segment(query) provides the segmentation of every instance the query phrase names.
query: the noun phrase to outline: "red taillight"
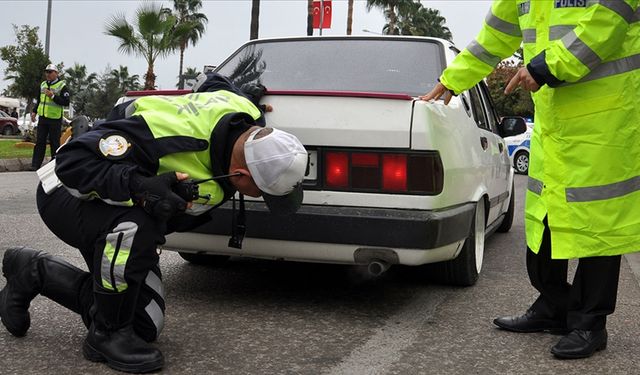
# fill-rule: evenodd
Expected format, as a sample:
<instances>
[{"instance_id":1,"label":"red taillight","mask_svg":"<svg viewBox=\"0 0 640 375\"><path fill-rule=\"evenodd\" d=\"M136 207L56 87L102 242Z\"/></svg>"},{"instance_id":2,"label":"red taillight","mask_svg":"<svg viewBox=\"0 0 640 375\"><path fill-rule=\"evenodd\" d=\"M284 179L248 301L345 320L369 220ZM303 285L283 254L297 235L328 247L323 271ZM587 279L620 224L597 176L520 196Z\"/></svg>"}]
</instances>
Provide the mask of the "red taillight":
<instances>
[{"instance_id":1,"label":"red taillight","mask_svg":"<svg viewBox=\"0 0 640 375\"><path fill-rule=\"evenodd\" d=\"M345 152L330 152L326 154L325 161L326 161L325 174L325 179L327 187L342 188L348 187L349 171L348 154Z\"/></svg>"},{"instance_id":2,"label":"red taillight","mask_svg":"<svg viewBox=\"0 0 640 375\"><path fill-rule=\"evenodd\" d=\"M397 191L407 191L407 156L398 154L385 154L383 157L383 180L382 185L384 190Z\"/></svg>"},{"instance_id":3,"label":"red taillight","mask_svg":"<svg viewBox=\"0 0 640 375\"><path fill-rule=\"evenodd\" d=\"M438 152L430 151L399 153L394 153L370 151L365 152L333 151L324 151L324 188L338 190L376 192L385 192L434 195L442 193L444 177L442 162Z\"/></svg>"}]
</instances>

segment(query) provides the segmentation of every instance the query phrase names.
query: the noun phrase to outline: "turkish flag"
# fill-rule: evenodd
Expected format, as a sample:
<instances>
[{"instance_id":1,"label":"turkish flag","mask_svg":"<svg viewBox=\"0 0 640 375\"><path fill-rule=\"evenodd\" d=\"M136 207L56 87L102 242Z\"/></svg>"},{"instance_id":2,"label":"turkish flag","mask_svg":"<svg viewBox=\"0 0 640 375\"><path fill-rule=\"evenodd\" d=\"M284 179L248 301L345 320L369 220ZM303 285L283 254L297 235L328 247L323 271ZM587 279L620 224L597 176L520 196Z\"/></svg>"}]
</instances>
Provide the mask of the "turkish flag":
<instances>
[{"instance_id":1,"label":"turkish flag","mask_svg":"<svg viewBox=\"0 0 640 375\"><path fill-rule=\"evenodd\" d=\"M329 0L321 1L313 1L313 29L320 29L320 19L321 9L323 8L322 28L327 29L331 27L332 6L332 2Z\"/></svg>"}]
</instances>

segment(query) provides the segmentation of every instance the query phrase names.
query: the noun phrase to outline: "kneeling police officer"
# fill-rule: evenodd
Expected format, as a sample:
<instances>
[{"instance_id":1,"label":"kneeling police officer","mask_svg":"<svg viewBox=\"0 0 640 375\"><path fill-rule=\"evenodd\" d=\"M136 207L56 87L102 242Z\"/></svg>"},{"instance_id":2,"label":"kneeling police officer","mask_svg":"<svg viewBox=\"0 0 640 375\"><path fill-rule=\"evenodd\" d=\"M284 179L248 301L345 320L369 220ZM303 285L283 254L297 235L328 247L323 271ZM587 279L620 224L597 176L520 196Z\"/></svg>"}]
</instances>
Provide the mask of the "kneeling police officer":
<instances>
[{"instance_id":1,"label":"kneeling police officer","mask_svg":"<svg viewBox=\"0 0 640 375\"><path fill-rule=\"evenodd\" d=\"M208 211L233 197L235 193L243 194L255 197L262 196L273 214L294 213L302 202L302 183L307 165L307 152L296 137L283 131L255 125L265 121L257 104L261 95L245 94L220 75L210 74L194 93L182 96L147 96L116 106L105 122L69 142L60 149L55 160L38 172L42 182L37 189L37 206L42 219L53 233L69 245L79 249L88 267L89 273L47 253L26 248L14 248L6 250L3 261L3 271L8 283L0 293L0 319L9 332L18 337L24 336L30 325L29 304L38 293L80 314L89 331L83 345L84 358L127 372L146 372L160 369L165 362L162 353L149 343L155 341L163 327L165 307L157 247L165 242L165 234L191 229L209 220ZM230 241L230 246L241 246L241 236Z\"/></svg>"}]
</instances>

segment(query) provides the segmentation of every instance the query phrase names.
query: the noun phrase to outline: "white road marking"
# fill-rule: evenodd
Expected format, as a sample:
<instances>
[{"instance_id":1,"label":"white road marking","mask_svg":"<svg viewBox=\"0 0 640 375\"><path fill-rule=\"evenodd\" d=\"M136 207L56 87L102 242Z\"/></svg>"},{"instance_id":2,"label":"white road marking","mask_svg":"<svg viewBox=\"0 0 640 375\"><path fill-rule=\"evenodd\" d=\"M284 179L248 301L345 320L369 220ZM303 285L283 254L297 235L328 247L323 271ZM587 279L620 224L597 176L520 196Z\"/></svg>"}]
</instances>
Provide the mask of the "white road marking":
<instances>
[{"instance_id":1,"label":"white road marking","mask_svg":"<svg viewBox=\"0 0 640 375\"><path fill-rule=\"evenodd\" d=\"M421 329L425 329L426 323L431 320L436 310L449 294L445 291L435 291L429 287L420 291L411 302L404 306L395 314L389 317L385 325L379 327L367 342L353 350L349 356L344 358L339 364L322 372L326 375L343 375L364 374L371 375L388 373L394 363L400 359L400 352L414 343Z\"/></svg>"}]
</instances>

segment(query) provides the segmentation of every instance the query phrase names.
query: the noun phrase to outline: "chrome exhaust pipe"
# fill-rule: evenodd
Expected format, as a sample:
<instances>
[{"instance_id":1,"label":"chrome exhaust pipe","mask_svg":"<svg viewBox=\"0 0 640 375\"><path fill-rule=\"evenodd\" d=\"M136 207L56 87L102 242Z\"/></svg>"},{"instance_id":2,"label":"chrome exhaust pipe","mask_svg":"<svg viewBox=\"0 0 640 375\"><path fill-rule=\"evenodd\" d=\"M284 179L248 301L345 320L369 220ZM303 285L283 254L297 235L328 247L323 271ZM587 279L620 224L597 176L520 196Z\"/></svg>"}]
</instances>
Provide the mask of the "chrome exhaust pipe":
<instances>
[{"instance_id":1,"label":"chrome exhaust pipe","mask_svg":"<svg viewBox=\"0 0 640 375\"><path fill-rule=\"evenodd\" d=\"M390 264L384 261L375 259L377 260L372 260L367 266L367 270L370 275L375 277L380 276L380 275L388 270L390 266Z\"/></svg>"}]
</instances>

